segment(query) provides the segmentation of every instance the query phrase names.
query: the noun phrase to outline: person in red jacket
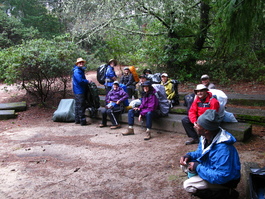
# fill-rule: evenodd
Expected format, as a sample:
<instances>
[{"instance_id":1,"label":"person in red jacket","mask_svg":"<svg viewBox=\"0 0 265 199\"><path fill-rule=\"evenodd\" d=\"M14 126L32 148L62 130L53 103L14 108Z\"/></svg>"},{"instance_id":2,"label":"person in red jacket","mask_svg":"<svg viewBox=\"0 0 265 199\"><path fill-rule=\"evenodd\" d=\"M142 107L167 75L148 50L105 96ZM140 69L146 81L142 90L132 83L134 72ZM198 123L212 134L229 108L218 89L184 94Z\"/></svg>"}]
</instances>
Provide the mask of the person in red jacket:
<instances>
[{"instance_id":1,"label":"person in red jacket","mask_svg":"<svg viewBox=\"0 0 265 199\"><path fill-rule=\"evenodd\" d=\"M188 115L182 119L182 124L186 132L186 133L190 139L185 143L186 145L195 144L199 143L199 139L197 134L194 128L196 127L198 117L204 113L207 109L212 109L217 111L218 112L220 106L218 100L214 97L213 97L211 92L209 92L207 87L203 84L199 84L194 91L195 95L195 98L189 110Z\"/></svg>"}]
</instances>

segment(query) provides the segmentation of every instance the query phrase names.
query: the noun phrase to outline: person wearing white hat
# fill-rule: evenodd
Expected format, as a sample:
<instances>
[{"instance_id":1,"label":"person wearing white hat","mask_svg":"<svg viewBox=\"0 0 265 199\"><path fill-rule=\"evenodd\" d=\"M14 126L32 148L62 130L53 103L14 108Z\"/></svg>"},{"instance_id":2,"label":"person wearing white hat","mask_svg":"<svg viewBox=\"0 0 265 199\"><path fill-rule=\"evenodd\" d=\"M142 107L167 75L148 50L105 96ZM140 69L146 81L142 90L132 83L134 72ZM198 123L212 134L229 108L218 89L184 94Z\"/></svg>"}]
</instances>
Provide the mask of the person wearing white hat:
<instances>
[{"instance_id":1,"label":"person wearing white hat","mask_svg":"<svg viewBox=\"0 0 265 199\"><path fill-rule=\"evenodd\" d=\"M204 113L207 109L213 109L217 111L219 110L220 105L217 99L213 97L211 92L209 92L207 87L206 86L202 84L198 84L194 90L195 96L195 98L188 112L188 116L184 117L182 120L182 124L186 132L186 133L190 139L184 144L188 145L192 144L196 144L199 142L199 138L194 128L195 127L196 127L198 117Z\"/></svg>"},{"instance_id":2,"label":"person wearing white hat","mask_svg":"<svg viewBox=\"0 0 265 199\"><path fill-rule=\"evenodd\" d=\"M168 100L171 106L173 106L172 103L173 98L174 98L176 93L174 89L174 85L173 84L169 78L167 73L162 73L161 78L161 86L162 84L165 88L166 93L167 97Z\"/></svg>"},{"instance_id":3,"label":"person wearing white hat","mask_svg":"<svg viewBox=\"0 0 265 199\"><path fill-rule=\"evenodd\" d=\"M84 59L80 58L78 58L74 66L73 71L72 82L72 86L75 97L75 123L77 124L86 125L88 124L86 120L85 112L86 106L86 100L88 81L85 75L85 68L84 66L86 62Z\"/></svg>"}]
</instances>

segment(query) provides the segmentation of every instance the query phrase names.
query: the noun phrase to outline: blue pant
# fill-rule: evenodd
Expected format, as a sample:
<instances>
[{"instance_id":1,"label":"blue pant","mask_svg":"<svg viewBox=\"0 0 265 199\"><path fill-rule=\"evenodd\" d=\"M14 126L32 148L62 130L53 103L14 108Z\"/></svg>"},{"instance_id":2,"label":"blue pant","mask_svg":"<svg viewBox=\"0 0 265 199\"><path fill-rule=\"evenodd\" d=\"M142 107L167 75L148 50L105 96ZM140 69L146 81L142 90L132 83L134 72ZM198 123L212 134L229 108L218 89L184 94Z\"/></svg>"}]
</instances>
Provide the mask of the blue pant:
<instances>
[{"instance_id":1,"label":"blue pant","mask_svg":"<svg viewBox=\"0 0 265 199\"><path fill-rule=\"evenodd\" d=\"M75 94L75 122L78 123L85 124L86 122L85 109L86 111L86 98L85 94Z\"/></svg>"},{"instance_id":2,"label":"blue pant","mask_svg":"<svg viewBox=\"0 0 265 199\"><path fill-rule=\"evenodd\" d=\"M151 111L149 112L145 115L146 121L146 128L147 128L151 129L152 125L152 118L157 117L159 116L157 112L155 111ZM133 126L134 124L134 116L138 116L137 117L139 116L139 111L135 111L134 109L130 109L128 112L128 122L129 126Z\"/></svg>"}]
</instances>

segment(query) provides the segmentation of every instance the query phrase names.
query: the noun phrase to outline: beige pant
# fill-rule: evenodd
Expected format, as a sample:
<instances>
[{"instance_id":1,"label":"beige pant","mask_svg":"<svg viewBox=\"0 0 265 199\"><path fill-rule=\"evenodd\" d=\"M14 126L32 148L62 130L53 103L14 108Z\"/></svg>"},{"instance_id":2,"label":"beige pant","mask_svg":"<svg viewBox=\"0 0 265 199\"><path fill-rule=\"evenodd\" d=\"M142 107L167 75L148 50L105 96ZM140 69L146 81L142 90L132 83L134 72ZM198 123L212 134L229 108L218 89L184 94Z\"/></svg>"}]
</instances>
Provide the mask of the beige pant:
<instances>
[{"instance_id":1,"label":"beige pant","mask_svg":"<svg viewBox=\"0 0 265 199\"><path fill-rule=\"evenodd\" d=\"M204 189L223 189L227 188L221 185L215 184L211 184L205 180L204 180L198 175L197 175L190 178L185 181L184 180L183 186L186 191L190 193L194 193L198 190L197 189L201 190Z\"/></svg>"}]
</instances>

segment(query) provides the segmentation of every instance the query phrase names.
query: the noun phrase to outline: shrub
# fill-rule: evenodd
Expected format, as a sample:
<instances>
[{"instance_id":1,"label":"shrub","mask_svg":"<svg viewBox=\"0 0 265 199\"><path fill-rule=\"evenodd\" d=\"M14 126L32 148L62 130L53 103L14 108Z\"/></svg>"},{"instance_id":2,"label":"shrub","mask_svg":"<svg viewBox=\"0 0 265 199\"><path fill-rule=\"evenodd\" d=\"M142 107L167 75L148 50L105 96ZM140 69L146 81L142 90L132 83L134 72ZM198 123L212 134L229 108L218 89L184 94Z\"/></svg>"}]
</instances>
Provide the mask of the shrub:
<instances>
[{"instance_id":1,"label":"shrub","mask_svg":"<svg viewBox=\"0 0 265 199\"><path fill-rule=\"evenodd\" d=\"M59 91L63 91L63 98L65 94L67 86L71 78L71 70L77 57L87 58L87 53L79 48L73 42L63 41L57 39L51 40L39 39L26 42L18 46L16 46L0 51L0 78L9 84L18 84L29 93L35 96L41 104L45 104L47 98L52 96L52 94Z\"/></svg>"}]
</instances>

